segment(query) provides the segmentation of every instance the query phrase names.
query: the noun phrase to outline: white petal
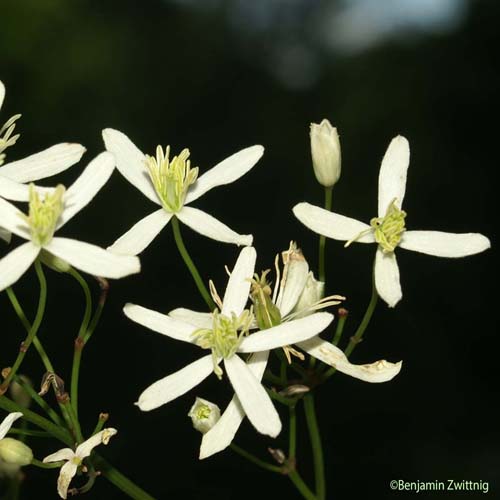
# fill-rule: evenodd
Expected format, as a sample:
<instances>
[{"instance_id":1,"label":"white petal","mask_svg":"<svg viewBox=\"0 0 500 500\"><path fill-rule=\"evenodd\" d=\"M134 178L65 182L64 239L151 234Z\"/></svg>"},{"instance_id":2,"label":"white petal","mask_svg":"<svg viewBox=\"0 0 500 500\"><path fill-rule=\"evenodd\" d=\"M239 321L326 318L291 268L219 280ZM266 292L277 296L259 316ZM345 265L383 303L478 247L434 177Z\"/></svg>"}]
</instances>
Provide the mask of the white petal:
<instances>
[{"instance_id":1,"label":"white petal","mask_svg":"<svg viewBox=\"0 0 500 500\"><path fill-rule=\"evenodd\" d=\"M32 182L55 175L67 169L79 161L86 150L82 145L71 143L61 143L35 154L29 156L23 159L5 164L0 170L0 175L17 182L24 183Z\"/></svg>"},{"instance_id":2,"label":"white petal","mask_svg":"<svg viewBox=\"0 0 500 500\"><path fill-rule=\"evenodd\" d=\"M91 161L74 183L69 187L64 196L64 209L58 221L56 229L61 227L90 202L109 179L114 169L115 164L113 155L107 152L103 152Z\"/></svg>"},{"instance_id":3,"label":"white petal","mask_svg":"<svg viewBox=\"0 0 500 500\"><path fill-rule=\"evenodd\" d=\"M54 453L47 456L43 459L43 462L46 463L56 462L64 460L70 460L75 457L75 453L72 449L68 448L63 448Z\"/></svg>"},{"instance_id":4,"label":"white petal","mask_svg":"<svg viewBox=\"0 0 500 500\"><path fill-rule=\"evenodd\" d=\"M282 318L290 313L297 303L304 289L308 279L309 267L308 262L305 259L301 260L295 260L293 263L293 272L290 272L291 267L289 265L287 275L282 277L282 281L285 280L285 286L280 286L280 290L276 302L277 307L280 311Z\"/></svg>"},{"instance_id":5,"label":"white petal","mask_svg":"<svg viewBox=\"0 0 500 500\"><path fill-rule=\"evenodd\" d=\"M198 312L183 308L176 308L168 313L170 317L183 322L191 325L197 328L210 329L213 325L213 317L211 313Z\"/></svg>"},{"instance_id":6,"label":"white petal","mask_svg":"<svg viewBox=\"0 0 500 500\"><path fill-rule=\"evenodd\" d=\"M302 201L293 208L294 215L307 227L317 233L336 240L347 241L353 239L361 233L370 229L370 226L357 220L334 213ZM355 240L356 242L367 243L372 243L375 241L372 230Z\"/></svg>"},{"instance_id":7,"label":"white petal","mask_svg":"<svg viewBox=\"0 0 500 500\"><path fill-rule=\"evenodd\" d=\"M186 203L189 203L197 199L208 191L217 186L228 184L233 182L248 172L257 162L262 157L264 150L263 146L257 145L242 150L227 158L199 177L194 185L190 188L186 198Z\"/></svg>"},{"instance_id":8,"label":"white petal","mask_svg":"<svg viewBox=\"0 0 500 500\"><path fill-rule=\"evenodd\" d=\"M233 387L244 410L250 421L257 431L263 434L275 437L281 432L281 422L278 414L270 398L261 383L241 358L237 355L233 355L232 357L224 360L225 369Z\"/></svg>"},{"instance_id":9,"label":"white petal","mask_svg":"<svg viewBox=\"0 0 500 500\"><path fill-rule=\"evenodd\" d=\"M125 233L110 246L108 250L116 254L129 255L137 255L143 251L153 240L166 225L170 220L173 215L168 213L162 208L138 221L130 230Z\"/></svg>"},{"instance_id":10,"label":"white petal","mask_svg":"<svg viewBox=\"0 0 500 500\"><path fill-rule=\"evenodd\" d=\"M72 479L75 475L77 471L78 466L71 461L68 461L62 466L59 474L57 486L57 490L61 498L66 499L67 497L67 491Z\"/></svg>"},{"instance_id":11,"label":"white petal","mask_svg":"<svg viewBox=\"0 0 500 500\"><path fill-rule=\"evenodd\" d=\"M7 243L7 244L10 243L12 234L8 231L0 227L0 239L1 239Z\"/></svg>"},{"instance_id":12,"label":"white petal","mask_svg":"<svg viewBox=\"0 0 500 500\"><path fill-rule=\"evenodd\" d=\"M106 428L101 431L95 434L85 441L78 446L76 450L76 454L79 458L83 459L91 455L93 449L97 446L101 444L107 445L111 437L117 434L118 431L114 428Z\"/></svg>"},{"instance_id":13,"label":"white petal","mask_svg":"<svg viewBox=\"0 0 500 500\"><path fill-rule=\"evenodd\" d=\"M239 347L237 352L254 352L281 347L299 342L310 338L322 332L332 321L334 317L331 313L319 312L296 320L290 321L274 327L254 333L244 338Z\"/></svg>"},{"instance_id":14,"label":"white petal","mask_svg":"<svg viewBox=\"0 0 500 500\"><path fill-rule=\"evenodd\" d=\"M396 205L401 209L405 193L407 174L410 158L409 142L402 136L397 136L391 142L383 158L379 174L378 211L379 218L385 216L388 206L396 198Z\"/></svg>"},{"instance_id":15,"label":"white petal","mask_svg":"<svg viewBox=\"0 0 500 500\"><path fill-rule=\"evenodd\" d=\"M24 415L20 412L12 412L14 413L9 413L5 418L0 425L0 440L4 438L5 437L15 421L23 416Z\"/></svg>"},{"instance_id":16,"label":"white petal","mask_svg":"<svg viewBox=\"0 0 500 500\"><path fill-rule=\"evenodd\" d=\"M399 246L406 249L441 257L457 258L476 254L482 252L491 246L489 239L481 234L477 233L464 233L460 234L434 231L405 231L400 242Z\"/></svg>"},{"instance_id":17,"label":"white petal","mask_svg":"<svg viewBox=\"0 0 500 500\"><path fill-rule=\"evenodd\" d=\"M106 149L115 156L117 168L120 172L129 182L143 193L148 198L156 204L161 205L147 170L145 156L130 140L126 135L114 129L109 128L102 131L102 133Z\"/></svg>"},{"instance_id":18,"label":"white petal","mask_svg":"<svg viewBox=\"0 0 500 500\"><path fill-rule=\"evenodd\" d=\"M124 306L123 310L126 316L135 322L140 324L154 331L175 339L190 343L194 343L192 335L197 328L190 324L170 317L155 311L133 304L129 303Z\"/></svg>"},{"instance_id":19,"label":"white petal","mask_svg":"<svg viewBox=\"0 0 500 500\"><path fill-rule=\"evenodd\" d=\"M248 246L252 244L253 239L252 235L240 235L218 220L210 215L198 209L190 207L183 207L181 211L176 214L179 220L190 227L197 232L212 239L226 243L232 243L238 245Z\"/></svg>"},{"instance_id":20,"label":"white petal","mask_svg":"<svg viewBox=\"0 0 500 500\"><path fill-rule=\"evenodd\" d=\"M203 435L199 458L204 459L227 448L232 442L237 431L246 414L241 405L237 396L234 395L228 406L221 416L219 420L208 432ZM269 351L265 351L253 354L247 364L250 369L259 382L262 378L268 361Z\"/></svg>"},{"instance_id":21,"label":"white petal","mask_svg":"<svg viewBox=\"0 0 500 500\"><path fill-rule=\"evenodd\" d=\"M31 241L23 244L13 250L0 260L0 291L2 291L13 284L22 276L35 260L40 252L41 248L35 245Z\"/></svg>"},{"instance_id":22,"label":"white petal","mask_svg":"<svg viewBox=\"0 0 500 500\"><path fill-rule=\"evenodd\" d=\"M233 312L237 317L242 313L248 300L251 283L250 281L253 276L256 259L256 250L252 247L247 247L242 249L235 265L230 275L223 299L223 303L222 314L230 317Z\"/></svg>"},{"instance_id":23,"label":"white petal","mask_svg":"<svg viewBox=\"0 0 500 500\"><path fill-rule=\"evenodd\" d=\"M394 307L402 298L402 292L400 282L399 270L394 252L384 253L379 246L377 249L375 263L375 282L377 291L379 295L390 307Z\"/></svg>"},{"instance_id":24,"label":"white petal","mask_svg":"<svg viewBox=\"0 0 500 500\"><path fill-rule=\"evenodd\" d=\"M381 360L370 364L361 365L357 365L350 363L344 353L337 347L330 343L325 341L318 337L296 344L310 355L335 368L340 372L366 382L373 383L379 383L386 382L394 378L400 371L403 362L392 363L385 360Z\"/></svg>"},{"instance_id":25,"label":"white petal","mask_svg":"<svg viewBox=\"0 0 500 500\"><path fill-rule=\"evenodd\" d=\"M0 81L0 108L2 107L5 95L5 88L4 84Z\"/></svg>"},{"instance_id":26,"label":"white petal","mask_svg":"<svg viewBox=\"0 0 500 500\"><path fill-rule=\"evenodd\" d=\"M1 166L0 171L0 197L14 201L29 201L29 186L24 184L19 183L11 180L1 175Z\"/></svg>"},{"instance_id":27,"label":"white petal","mask_svg":"<svg viewBox=\"0 0 500 500\"><path fill-rule=\"evenodd\" d=\"M116 255L97 246L87 243L71 239L63 238L53 238L51 242L44 247L47 251L64 260L76 268L91 275L116 279L140 272L140 263L138 257Z\"/></svg>"},{"instance_id":28,"label":"white petal","mask_svg":"<svg viewBox=\"0 0 500 500\"><path fill-rule=\"evenodd\" d=\"M0 220L3 229L15 234L25 239L31 239L29 226L26 221L25 216L19 209L10 203L0 198Z\"/></svg>"},{"instance_id":29,"label":"white petal","mask_svg":"<svg viewBox=\"0 0 500 500\"><path fill-rule=\"evenodd\" d=\"M178 371L154 383L145 390L140 396L137 404L142 411L149 411L169 402L181 396L200 383L211 374L214 368L212 355L211 354L201 358Z\"/></svg>"}]
</instances>

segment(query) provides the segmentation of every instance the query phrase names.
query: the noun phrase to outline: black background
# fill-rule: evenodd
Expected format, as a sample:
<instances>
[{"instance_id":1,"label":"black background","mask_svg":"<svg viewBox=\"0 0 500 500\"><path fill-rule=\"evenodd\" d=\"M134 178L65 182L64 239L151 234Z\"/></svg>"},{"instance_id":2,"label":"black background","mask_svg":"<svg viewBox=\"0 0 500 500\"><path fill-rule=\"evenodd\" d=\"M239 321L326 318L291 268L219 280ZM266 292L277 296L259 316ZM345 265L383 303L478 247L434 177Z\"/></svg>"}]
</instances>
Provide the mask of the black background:
<instances>
[{"instance_id":1,"label":"black background","mask_svg":"<svg viewBox=\"0 0 500 500\"><path fill-rule=\"evenodd\" d=\"M202 172L232 153L251 144L263 144L267 151L254 170L232 185L215 189L194 203L241 233L253 233L260 270L271 266L275 253L286 248L290 239L297 240L314 270L317 264L317 238L294 218L290 209L300 200L321 205L322 193L311 172L308 133L309 123L327 117L340 129L343 159L342 176L334 191L334 210L365 221L375 213L379 162L391 138L400 132L409 139L412 151L405 205L408 228L485 233L496 246L495 232L498 155L498 2L468 2L464 21L450 31L396 37L357 53L330 50L319 42L318 29L322 9L335 6L334 2L262 3L264 12L274 5L273 24L265 30L250 16L237 23L231 14L239 2L201 2L201 8L159 1L35 0L2 0L0 23L0 76L7 89L1 120L21 111L21 140L7 152L13 160L62 141L81 142L88 150L81 163L57 178L68 185L84 165L103 149L99 130L109 126L122 130L145 152L153 152L157 144L170 144L175 152L187 146ZM460 261L398 251L404 298L393 311L380 303L365 340L351 358L360 364L382 358L405 361L400 375L388 384L370 385L339 374L318 391L319 417L324 442L329 495L333 499L416 497L390 491L389 480L489 480L490 494L454 494L449 498L497 498L499 487L497 276L493 250ZM84 353L80 402L84 428L90 432L100 411L107 411L119 433L102 454L157 498L299 498L289 480L255 468L228 450L203 462L196 460L200 437L185 418L196 394L225 405L232 392L213 377L187 395L153 412L141 413L133 404L140 392L152 382L196 359L199 351L143 329L125 318L120 309L128 300L164 312L178 306L203 309L203 303L176 249L168 227L141 256L143 273L112 284L102 323ZM151 203L116 172L94 201L64 231L64 235L107 246L153 208ZM70 277L47 270L50 302L40 335L60 375L69 383L73 343L84 307L80 288ZM345 294L350 315L346 330L352 334L369 300L370 269L374 246L353 245L347 250L332 240L327 247L328 292ZM233 265L239 250L204 238L183 226L185 241L206 280L213 278L221 291L225 283L224 264ZM2 293L0 365L9 366L24 332ZM56 498L56 472L27 468L22 498ZM265 458L267 446L286 447L286 431L274 442L256 435L245 420L235 442ZM32 269L14 286L26 310L34 315L38 291ZM276 70L291 45L306 46L314 65L293 65L285 77ZM312 478L310 451L306 439L298 441L298 467L309 482ZM104 479L100 479L87 498L124 498ZM44 372L33 351L22 370L37 383ZM60 445L32 439L36 457L41 459ZM447 494L420 494L417 498L442 498ZM306 433L302 414L298 426Z\"/></svg>"}]
</instances>

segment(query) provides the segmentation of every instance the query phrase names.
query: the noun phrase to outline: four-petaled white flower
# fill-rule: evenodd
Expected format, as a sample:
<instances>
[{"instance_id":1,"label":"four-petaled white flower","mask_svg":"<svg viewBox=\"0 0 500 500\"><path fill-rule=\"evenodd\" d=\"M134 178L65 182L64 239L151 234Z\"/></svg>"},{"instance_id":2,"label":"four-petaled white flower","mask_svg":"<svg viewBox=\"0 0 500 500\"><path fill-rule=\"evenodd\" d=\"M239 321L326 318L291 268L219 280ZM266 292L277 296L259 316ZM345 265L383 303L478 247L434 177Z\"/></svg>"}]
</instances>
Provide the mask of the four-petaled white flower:
<instances>
[{"instance_id":1,"label":"four-petaled white flower","mask_svg":"<svg viewBox=\"0 0 500 500\"><path fill-rule=\"evenodd\" d=\"M351 218L346 217L306 203L300 203L294 207L293 211L296 217L306 226L317 233L327 237L347 242L346 246L353 242L378 244L374 268L375 283L378 294L390 307L394 307L402 297L398 266L394 250L398 246L405 249L442 257L456 258L475 254L483 251L490 247L490 240L481 234L475 233L458 234L435 231L406 231L405 224L406 213L402 209L402 203L404 198L410 154L408 141L403 136L398 136L392 140L382 161L379 176L378 209L378 217L372 219L369 225Z\"/></svg>"},{"instance_id":2,"label":"four-petaled white flower","mask_svg":"<svg viewBox=\"0 0 500 500\"><path fill-rule=\"evenodd\" d=\"M61 186L41 194L33 184L30 189L30 198L29 215L27 216L10 203L0 198L0 219L7 230L28 241L12 251L0 260L0 292L16 282L43 251L45 256L58 258L83 271L93 275L109 278L120 278L140 271L140 264L137 257L116 255L99 247L73 239L54 237L54 232L62 227L77 213L90 202L99 190L108 180L114 169L114 157L105 151L94 159L67 191Z\"/></svg>"},{"instance_id":3,"label":"four-petaled white flower","mask_svg":"<svg viewBox=\"0 0 500 500\"><path fill-rule=\"evenodd\" d=\"M230 276L223 300L220 304L221 310L212 312L210 326L199 329L196 325L164 315L137 305L127 304L124 308L125 314L134 321L152 330L178 340L196 344L205 349L209 349L211 353L178 371L154 383L140 395L138 403L141 410L148 411L156 408L182 395L208 377L212 371L221 377L222 371L218 364L223 360L227 375L250 421L259 432L274 437L279 434L281 427L279 416L263 386L239 354L264 353L262 363L264 367L267 360L267 351L308 339L324 330L333 321L333 315L322 312L248 335L248 331L253 321L253 314L244 308L247 302L256 259L256 253L254 247L246 247L241 252Z\"/></svg>"},{"instance_id":4,"label":"four-petaled white flower","mask_svg":"<svg viewBox=\"0 0 500 500\"><path fill-rule=\"evenodd\" d=\"M77 470L82 464L84 459L90 455L95 447L101 444L107 445L111 437L117 433L117 430L113 428L106 428L82 443L74 451L70 448L64 448L44 458L42 462L46 463L63 461L67 461L61 468L58 479L57 487L58 493L61 498L66 499L69 485Z\"/></svg>"},{"instance_id":5,"label":"four-petaled white flower","mask_svg":"<svg viewBox=\"0 0 500 500\"><path fill-rule=\"evenodd\" d=\"M177 157L169 158L169 147L165 152L158 145L156 157L145 155L121 132L111 129L104 129L103 134L106 149L115 155L117 168L125 178L147 197L161 208L139 221L110 247L111 251L121 254L136 255L144 250L167 224L173 216L199 233L215 240L240 245L252 245L252 235L240 235L213 217L200 210L186 206L216 186L232 183L250 170L263 155L263 147L258 145L244 149L224 160L198 178L198 168L191 168L189 158L189 150L185 149Z\"/></svg>"},{"instance_id":6,"label":"four-petaled white flower","mask_svg":"<svg viewBox=\"0 0 500 500\"><path fill-rule=\"evenodd\" d=\"M20 134L13 135L16 121L21 115L14 115L0 129L0 197L15 201L29 201L29 187L24 183L33 182L55 175L65 170L79 161L85 151L84 147L79 144L65 143L58 144L38 153L29 156L23 159L4 164L5 155L3 151L14 144ZM0 226L0 237L9 243L11 234ZM0 80L0 110L5 96L5 87Z\"/></svg>"}]
</instances>

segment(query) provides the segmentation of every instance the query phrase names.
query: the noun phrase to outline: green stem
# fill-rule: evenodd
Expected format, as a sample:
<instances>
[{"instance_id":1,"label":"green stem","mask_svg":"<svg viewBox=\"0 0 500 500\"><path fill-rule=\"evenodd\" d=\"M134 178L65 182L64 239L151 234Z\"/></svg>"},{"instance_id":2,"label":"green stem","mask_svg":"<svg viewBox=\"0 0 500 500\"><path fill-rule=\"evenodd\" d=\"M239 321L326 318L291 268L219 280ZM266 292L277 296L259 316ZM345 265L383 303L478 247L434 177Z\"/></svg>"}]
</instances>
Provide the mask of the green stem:
<instances>
[{"instance_id":1,"label":"green stem","mask_svg":"<svg viewBox=\"0 0 500 500\"><path fill-rule=\"evenodd\" d=\"M346 321L348 316L346 315L348 314L339 314L338 317L338 322L336 328L335 334L332 343L336 346L338 345L341 339Z\"/></svg>"},{"instance_id":2,"label":"green stem","mask_svg":"<svg viewBox=\"0 0 500 500\"><path fill-rule=\"evenodd\" d=\"M92 461L97 469L101 472L102 475L118 488L132 498L136 500L156 500L151 496L116 469L98 454L92 454Z\"/></svg>"},{"instance_id":3,"label":"green stem","mask_svg":"<svg viewBox=\"0 0 500 500\"><path fill-rule=\"evenodd\" d=\"M44 431L40 431L27 429L22 429L13 428L9 429L9 434L14 434L22 436L26 436L39 437L47 438L52 437L48 432Z\"/></svg>"},{"instance_id":4,"label":"green stem","mask_svg":"<svg viewBox=\"0 0 500 500\"><path fill-rule=\"evenodd\" d=\"M47 284L40 260L38 258L35 262L35 268L40 286L39 302L35 319L25 340L22 345L17 357L7 376L0 386L0 394L4 394L17 371L21 365L28 350L39 329L44 315L47 296Z\"/></svg>"},{"instance_id":5,"label":"green stem","mask_svg":"<svg viewBox=\"0 0 500 500\"><path fill-rule=\"evenodd\" d=\"M325 283L325 258L326 236L321 235L319 239L319 280ZM324 207L326 210L331 211L332 203L332 195L333 187L325 187L324 190L325 194Z\"/></svg>"},{"instance_id":6,"label":"green stem","mask_svg":"<svg viewBox=\"0 0 500 500\"><path fill-rule=\"evenodd\" d=\"M66 462L62 461L46 463L45 463L34 458L33 457L31 464L32 465L41 468L45 469L49 469L60 468Z\"/></svg>"},{"instance_id":7,"label":"green stem","mask_svg":"<svg viewBox=\"0 0 500 500\"><path fill-rule=\"evenodd\" d=\"M324 467L324 462L322 444L318 425L316 415L314 397L312 394L307 394L304 398L304 405L306 420L309 432L313 457L315 476L316 494L318 500L325 500L326 496L325 474Z\"/></svg>"},{"instance_id":8,"label":"green stem","mask_svg":"<svg viewBox=\"0 0 500 500\"><path fill-rule=\"evenodd\" d=\"M183 241L180 230L179 223L175 215L171 220L175 241L179 251L194 280L199 291L208 306L210 311L213 311L216 307L212 299L210 294L205 286L201 277L186 248Z\"/></svg>"},{"instance_id":9,"label":"green stem","mask_svg":"<svg viewBox=\"0 0 500 500\"><path fill-rule=\"evenodd\" d=\"M273 472L282 473L282 467L272 464L260 459L254 455L250 453L236 445L233 442L230 446L231 449L237 453L242 457L256 465L266 470Z\"/></svg>"},{"instance_id":10,"label":"green stem","mask_svg":"<svg viewBox=\"0 0 500 500\"><path fill-rule=\"evenodd\" d=\"M293 470L288 473L289 478L297 489L306 500L317 500L317 498L314 494L309 488L296 470Z\"/></svg>"},{"instance_id":11,"label":"green stem","mask_svg":"<svg viewBox=\"0 0 500 500\"><path fill-rule=\"evenodd\" d=\"M289 442L288 457L291 461L295 459L296 451L296 432L297 428L296 413L296 409L295 405L289 407Z\"/></svg>"}]
</instances>

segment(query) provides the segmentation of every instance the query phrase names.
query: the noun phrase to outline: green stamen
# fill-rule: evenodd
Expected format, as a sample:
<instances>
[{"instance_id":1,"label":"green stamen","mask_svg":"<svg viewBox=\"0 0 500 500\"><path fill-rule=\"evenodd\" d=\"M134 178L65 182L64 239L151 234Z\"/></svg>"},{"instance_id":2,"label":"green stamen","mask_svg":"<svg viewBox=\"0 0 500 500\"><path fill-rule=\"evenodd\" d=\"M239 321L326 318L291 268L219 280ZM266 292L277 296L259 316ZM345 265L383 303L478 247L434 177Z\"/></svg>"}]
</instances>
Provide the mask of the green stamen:
<instances>
[{"instance_id":1,"label":"green stamen","mask_svg":"<svg viewBox=\"0 0 500 500\"><path fill-rule=\"evenodd\" d=\"M250 296L253 303L257 324L261 330L267 329L280 324L282 319L279 309L272 301L272 289L266 277L270 271L269 269L261 273L260 277L256 273L251 281L251 287Z\"/></svg>"},{"instance_id":2,"label":"green stamen","mask_svg":"<svg viewBox=\"0 0 500 500\"><path fill-rule=\"evenodd\" d=\"M405 222L406 212L399 209L396 205L396 198L390 204L384 217L375 218L371 219L370 224L374 231L374 236L376 241L381 246L384 253L393 252L395 248L400 242L402 235L405 230Z\"/></svg>"}]
</instances>

